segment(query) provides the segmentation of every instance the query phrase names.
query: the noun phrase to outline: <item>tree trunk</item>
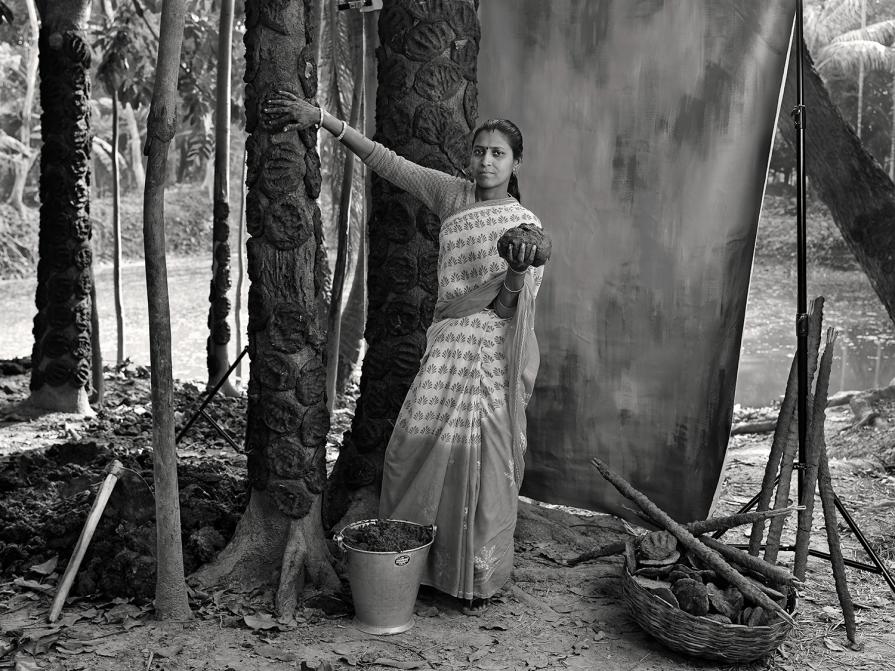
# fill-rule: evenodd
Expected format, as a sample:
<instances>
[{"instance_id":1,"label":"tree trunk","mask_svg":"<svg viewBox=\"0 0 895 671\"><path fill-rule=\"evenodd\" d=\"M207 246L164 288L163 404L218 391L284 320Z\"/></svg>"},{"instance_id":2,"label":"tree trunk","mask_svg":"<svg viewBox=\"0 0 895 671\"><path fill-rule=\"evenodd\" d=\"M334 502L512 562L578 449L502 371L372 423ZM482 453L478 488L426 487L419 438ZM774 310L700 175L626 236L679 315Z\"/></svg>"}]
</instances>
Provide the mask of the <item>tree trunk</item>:
<instances>
[{"instance_id":1,"label":"tree trunk","mask_svg":"<svg viewBox=\"0 0 895 671\"><path fill-rule=\"evenodd\" d=\"M120 192L120 173L118 157L119 131L119 106L117 90L113 89L112 94L112 152L113 214L112 226L113 230L113 273L114 295L117 335L116 363L120 365L124 362L124 352L125 332L122 297L121 260Z\"/></svg>"},{"instance_id":2,"label":"tree trunk","mask_svg":"<svg viewBox=\"0 0 895 671\"><path fill-rule=\"evenodd\" d=\"M895 320L895 211L895 185L877 161L869 154L830 98L805 48L804 91L806 109L805 162L806 173L821 200L827 205L838 228L886 309L891 319ZM791 110L795 105L795 66L790 63L789 76L784 92L782 110ZM794 145L796 136L791 124L782 123L785 140ZM808 218L810 227L811 214L809 209Z\"/></svg>"},{"instance_id":3,"label":"tree trunk","mask_svg":"<svg viewBox=\"0 0 895 671\"><path fill-rule=\"evenodd\" d=\"M366 329L367 350L363 364L359 398L351 429L346 435L328 487L326 522L330 525L356 518L378 508L378 487L381 480L384 452L399 410L417 371L426 344L425 331L431 322L437 296L438 218L415 199L374 175L373 180L372 212L369 223L368 319ZM386 0L379 19L377 114L378 123L376 139L412 161L459 176L467 165L471 144L471 134L477 114L476 67L480 29L473 2L464 0L424 4L397 0ZM437 133L425 133L431 127L438 127Z\"/></svg>"},{"instance_id":4,"label":"tree trunk","mask_svg":"<svg viewBox=\"0 0 895 671\"><path fill-rule=\"evenodd\" d=\"M91 298L91 343L92 365L92 401L96 406L101 408L104 404L104 390L103 362L101 350L100 329L99 317L96 300L95 278L91 285L90 300Z\"/></svg>"},{"instance_id":5,"label":"tree trunk","mask_svg":"<svg viewBox=\"0 0 895 671\"><path fill-rule=\"evenodd\" d=\"M143 159L142 140L134 109L128 102L123 108L125 121L128 131L128 144L130 148L131 158L131 168L134 176L136 190L143 191L145 183L145 173L143 163Z\"/></svg>"},{"instance_id":6,"label":"tree trunk","mask_svg":"<svg viewBox=\"0 0 895 671\"><path fill-rule=\"evenodd\" d=\"M26 149L31 151L31 132L34 96L37 81L39 58L39 26L37 10L34 0L26 0L29 22L31 43L28 52L25 71L26 83L26 92L22 102L20 140ZM11 193L10 204L24 217L25 212L24 197L24 192L33 159L27 156L23 156L21 162L16 162L14 170L14 181Z\"/></svg>"},{"instance_id":7,"label":"tree trunk","mask_svg":"<svg viewBox=\"0 0 895 671\"><path fill-rule=\"evenodd\" d=\"M320 512L321 495L326 481L325 450L330 417L325 404L325 324L318 306L322 298L324 267L320 213L314 201L320 193L320 167L314 130L270 133L260 120L260 109L267 96L280 88L310 99L316 95L317 83L307 5L301 0L288 0L274 4L250 0L246 3L246 64L247 186L248 274L250 281L248 330L250 362L246 440L251 491L249 509L239 522L235 536L213 565L204 567L195 577L203 584L227 583L235 587L270 582L279 568L276 608L285 617L291 616L300 590L307 581L332 589L340 588L325 544Z\"/></svg>"},{"instance_id":8,"label":"tree trunk","mask_svg":"<svg viewBox=\"0 0 895 671\"><path fill-rule=\"evenodd\" d=\"M233 0L222 0L220 14L219 29L215 125L215 145L213 207L212 274L209 299L211 304L208 317L209 333L207 347L208 389L212 388L219 383L230 366L228 348L231 334L229 320L231 304L228 294L231 287L229 208L230 115L230 79L234 4ZM219 391L230 398L239 395L231 381L227 379Z\"/></svg>"},{"instance_id":9,"label":"tree trunk","mask_svg":"<svg viewBox=\"0 0 895 671\"><path fill-rule=\"evenodd\" d=\"M368 246L366 225L371 199L370 174L366 166L361 165L361 211L356 228L356 239L355 264L352 282L342 315L339 355L339 367L337 373L336 394L343 393L362 353L366 318L367 282L367 266L366 259ZM376 80L375 58L377 15L368 12L363 14L362 32L363 74L363 100L362 107L363 133L368 137L375 135L375 125L373 115Z\"/></svg>"},{"instance_id":10,"label":"tree trunk","mask_svg":"<svg viewBox=\"0 0 895 671\"><path fill-rule=\"evenodd\" d=\"M143 227L150 341L154 476L156 500L157 566L155 602L156 615L160 619L188 619L190 613L184 576L173 408L173 393L170 313L165 252L164 190L166 181L168 149L176 131L177 85L185 12L185 0L169 0L163 4L155 82L147 127L147 172L144 192Z\"/></svg>"},{"instance_id":11,"label":"tree trunk","mask_svg":"<svg viewBox=\"0 0 895 671\"><path fill-rule=\"evenodd\" d=\"M336 382L340 361L341 328L343 296L348 254L354 174L354 154L346 150L343 163L343 171L339 205L337 256L333 277L329 308L326 383L328 412L332 412L336 397ZM354 70L355 76L349 123L353 129L358 125L360 113L363 87L362 60L363 53L359 51Z\"/></svg>"},{"instance_id":12,"label":"tree trunk","mask_svg":"<svg viewBox=\"0 0 895 671\"><path fill-rule=\"evenodd\" d=\"M246 154L244 149L243 155L240 188L240 213L238 225L238 258L237 281L235 295L235 306L234 313L236 336L236 346L237 356L243 352L242 337L242 291L245 274L244 264L245 246L244 234L245 224L246 176ZM235 374L238 379L242 380L242 364L243 358L239 358Z\"/></svg>"},{"instance_id":13,"label":"tree trunk","mask_svg":"<svg viewBox=\"0 0 895 671\"><path fill-rule=\"evenodd\" d=\"M891 123L890 138L889 167L888 174L890 180L895 180L895 76L893 76L891 87L892 109L891 113L892 121Z\"/></svg>"},{"instance_id":14,"label":"tree trunk","mask_svg":"<svg viewBox=\"0 0 895 671\"><path fill-rule=\"evenodd\" d=\"M39 255L36 303L38 312L34 321L35 342L32 357L31 398L25 403L43 410L90 414L87 389L91 374L91 294L92 276L91 223L89 213L89 168L91 152L89 104L90 92L89 71L91 50L85 40L90 0L53 1L40 6L43 22L39 36L42 113L41 121L43 148L41 153Z\"/></svg>"},{"instance_id":15,"label":"tree trunk","mask_svg":"<svg viewBox=\"0 0 895 671\"><path fill-rule=\"evenodd\" d=\"M860 59L859 64L857 98L856 134L859 140L862 136L863 106L864 74L864 61ZM866 28L866 0L862 0L861 7L861 29Z\"/></svg>"}]
</instances>

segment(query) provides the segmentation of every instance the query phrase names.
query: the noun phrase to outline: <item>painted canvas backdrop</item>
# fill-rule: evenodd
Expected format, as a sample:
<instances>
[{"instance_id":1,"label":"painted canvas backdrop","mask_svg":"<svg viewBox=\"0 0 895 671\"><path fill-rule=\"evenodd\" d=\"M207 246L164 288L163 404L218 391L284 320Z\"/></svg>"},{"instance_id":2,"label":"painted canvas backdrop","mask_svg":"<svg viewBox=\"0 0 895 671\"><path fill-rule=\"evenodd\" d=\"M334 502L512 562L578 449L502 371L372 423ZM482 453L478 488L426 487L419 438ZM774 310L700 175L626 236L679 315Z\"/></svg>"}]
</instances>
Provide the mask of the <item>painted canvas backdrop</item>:
<instances>
[{"instance_id":1,"label":"painted canvas backdrop","mask_svg":"<svg viewBox=\"0 0 895 671\"><path fill-rule=\"evenodd\" d=\"M594 455L606 461L678 520L702 518L708 511L719 478L728 441L746 301L759 214L795 11L795 0L484 0L478 7L483 28L479 61L479 119L504 116L517 122L526 138L520 178L522 201L539 216L553 240L553 253L538 300L536 329L541 347L541 369L529 411L529 448L523 494L541 500L628 515L632 504L619 496L588 463Z\"/></svg>"}]
</instances>

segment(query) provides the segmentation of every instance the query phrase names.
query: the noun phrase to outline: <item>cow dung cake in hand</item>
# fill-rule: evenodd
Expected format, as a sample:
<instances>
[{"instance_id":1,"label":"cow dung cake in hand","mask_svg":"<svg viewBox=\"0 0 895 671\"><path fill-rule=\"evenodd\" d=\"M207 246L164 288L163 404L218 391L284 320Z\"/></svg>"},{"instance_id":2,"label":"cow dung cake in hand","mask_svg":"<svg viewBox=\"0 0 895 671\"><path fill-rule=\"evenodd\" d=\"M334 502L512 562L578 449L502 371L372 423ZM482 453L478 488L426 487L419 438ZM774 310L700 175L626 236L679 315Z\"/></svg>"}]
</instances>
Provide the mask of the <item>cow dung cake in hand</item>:
<instances>
[{"instance_id":1,"label":"cow dung cake in hand","mask_svg":"<svg viewBox=\"0 0 895 671\"><path fill-rule=\"evenodd\" d=\"M531 223L524 223L508 230L499 239L497 245L498 252L501 257L508 261L509 249L510 245L517 249L520 244L536 245L537 249L532 266L537 267L544 265L550 257L552 249L551 239L539 228Z\"/></svg>"}]
</instances>

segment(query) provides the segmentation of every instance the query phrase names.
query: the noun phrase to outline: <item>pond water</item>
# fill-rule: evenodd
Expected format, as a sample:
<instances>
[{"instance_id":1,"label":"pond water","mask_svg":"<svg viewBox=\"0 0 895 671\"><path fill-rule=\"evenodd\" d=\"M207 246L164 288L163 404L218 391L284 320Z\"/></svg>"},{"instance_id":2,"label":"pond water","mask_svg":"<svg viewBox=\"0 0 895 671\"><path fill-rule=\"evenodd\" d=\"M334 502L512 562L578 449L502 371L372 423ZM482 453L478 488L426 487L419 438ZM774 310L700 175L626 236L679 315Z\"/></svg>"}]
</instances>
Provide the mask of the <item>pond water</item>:
<instances>
[{"instance_id":1,"label":"pond water","mask_svg":"<svg viewBox=\"0 0 895 671\"><path fill-rule=\"evenodd\" d=\"M895 375L895 329L865 276L857 271L837 271L821 268L809 268L808 299L821 295L825 296L824 327L836 327L839 332L829 391L864 389L886 385ZM750 285L735 401L744 406L766 405L782 396L795 348L796 276L791 270L756 265ZM172 352L174 376L183 379L205 379L205 347L207 324L210 260L193 258L169 259L168 270L174 347ZM31 354L35 279L0 281L0 307L4 315L5 326L0 333L0 359ZM126 340L125 355L138 364L149 364L149 341L146 311L145 272L142 264L128 264L123 271ZM115 360L116 338L111 268L103 267L96 272L103 355L106 364ZM247 323L247 282L243 286L242 327ZM231 343L231 361L237 350L235 336Z\"/></svg>"}]
</instances>

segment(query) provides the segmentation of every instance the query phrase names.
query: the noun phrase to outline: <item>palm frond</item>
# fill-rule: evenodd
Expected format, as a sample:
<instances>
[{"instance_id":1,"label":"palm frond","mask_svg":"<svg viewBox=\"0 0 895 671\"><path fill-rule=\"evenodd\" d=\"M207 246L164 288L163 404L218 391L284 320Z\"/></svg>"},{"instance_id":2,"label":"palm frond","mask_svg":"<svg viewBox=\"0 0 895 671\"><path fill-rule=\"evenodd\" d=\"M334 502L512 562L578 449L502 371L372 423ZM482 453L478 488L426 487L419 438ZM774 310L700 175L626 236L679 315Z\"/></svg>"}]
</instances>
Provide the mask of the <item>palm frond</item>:
<instances>
[{"instance_id":1,"label":"palm frond","mask_svg":"<svg viewBox=\"0 0 895 671\"><path fill-rule=\"evenodd\" d=\"M824 48L817 54L816 67L818 71L827 74L838 72L845 74L857 73L862 63L865 69L877 69L892 72L895 67L895 50L874 41L838 41L830 44Z\"/></svg>"},{"instance_id":2,"label":"palm frond","mask_svg":"<svg viewBox=\"0 0 895 671\"><path fill-rule=\"evenodd\" d=\"M806 8L804 16L804 31L806 44L812 52L817 50L828 44L838 35L853 28L860 23L861 18L860 9L860 0L828 0L818 5Z\"/></svg>"},{"instance_id":3,"label":"palm frond","mask_svg":"<svg viewBox=\"0 0 895 671\"><path fill-rule=\"evenodd\" d=\"M839 35L833 39L831 43L863 41L870 41L890 46L895 42L895 19L884 20L862 28L851 30Z\"/></svg>"}]
</instances>

